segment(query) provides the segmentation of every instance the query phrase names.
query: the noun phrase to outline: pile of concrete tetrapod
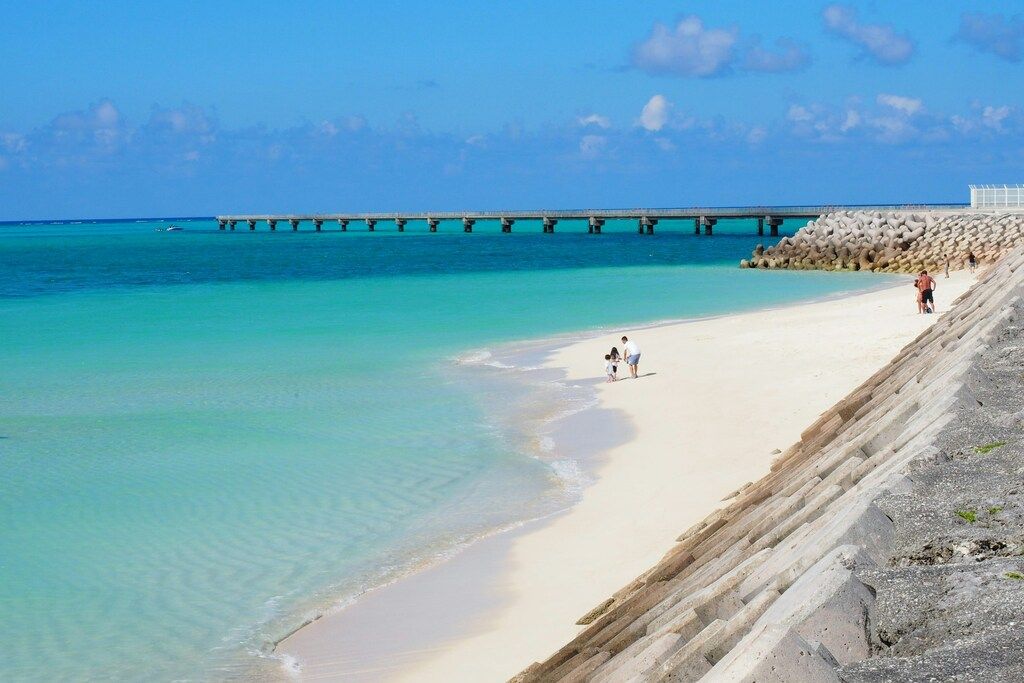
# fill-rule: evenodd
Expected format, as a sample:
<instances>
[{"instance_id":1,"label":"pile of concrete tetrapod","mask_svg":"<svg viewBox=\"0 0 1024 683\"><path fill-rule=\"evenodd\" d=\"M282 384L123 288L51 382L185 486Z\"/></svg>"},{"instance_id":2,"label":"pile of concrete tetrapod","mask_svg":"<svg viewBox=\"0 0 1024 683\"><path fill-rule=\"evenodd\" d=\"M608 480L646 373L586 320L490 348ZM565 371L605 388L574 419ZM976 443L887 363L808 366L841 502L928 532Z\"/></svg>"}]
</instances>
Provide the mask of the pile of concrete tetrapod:
<instances>
[{"instance_id":1,"label":"pile of concrete tetrapod","mask_svg":"<svg viewBox=\"0 0 1024 683\"><path fill-rule=\"evenodd\" d=\"M948 212L885 212L845 211L823 215L809 223L792 236L782 238L776 245L766 249L759 245L749 260L741 260L740 267L776 269L859 270L894 272L916 272L922 269L962 268L972 252L980 265L993 263L1014 247L1024 245L1024 213Z\"/></svg>"}]
</instances>

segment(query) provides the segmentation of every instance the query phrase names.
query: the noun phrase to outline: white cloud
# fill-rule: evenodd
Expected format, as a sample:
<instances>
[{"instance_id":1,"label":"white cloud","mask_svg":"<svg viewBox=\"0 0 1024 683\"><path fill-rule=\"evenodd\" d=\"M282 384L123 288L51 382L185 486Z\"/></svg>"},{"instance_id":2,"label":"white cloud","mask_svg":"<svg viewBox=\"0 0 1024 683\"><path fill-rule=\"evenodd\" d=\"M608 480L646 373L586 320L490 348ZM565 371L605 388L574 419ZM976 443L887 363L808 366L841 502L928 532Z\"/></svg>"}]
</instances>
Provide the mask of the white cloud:
<instances>
[{"instance_id":1,"label":"white cloud","mask_svg":"<svg viewBox=\"0 0 1024 683\"><path fill-rule=\"evenodd\" d=\"M53 140L73 146L77 146L90 142L99 149L109 153L115 152L122 144L127 142L131 135L131 130L124 125L119 110L110 100L104 99L90 106L87 110L66 113L55 117L48 127Z\"/></svg>"},{"instance_id":2,"label":"white cloud","mask_svg":"<svg viewBox=\"0 0 1024 683\"><path fill-rule=\"evenodd\" d=\"M827 30L859 46L862 55L868 57L881 65L896 65L906 63L914 52L914 44L906 34L898 34L891 25L860 23L856 10L846 5L834 4L824 8L823 19Z\"/></svg>"},{"instance_id":3,"label":"white cloud","mask_svg":"<svg viewBox=\"0 0 1024 683\"><path fill-rule=\"evenodd\" d=\"M877 132L877 139L882 142L892 144L903 142L913 137L917 132L916 128L909 124L907 118L887 116L881 116L869 119L868 124L871 127Z\"/></svg>"},{"instance_id":4,"label":"white cloud","mask_svg":"<svg viewBox=\"0 0 1024 683\"><path fill-rule=\"evenodd\" d=\"M586 158L597 158L605 148L608 142L606 137L599 135L584 135L579 144L579 150L582 156Z\"/></svg>"},{"instance_id":5,"label":"white cloud","mask_svg":"<svg viewBox=\"0 0 1024 683\"><path fill-rule=\"evenodd\" d=\"M675 145L669 138L659 137L654 139L655 144L663 151L670 152L676 149Z\"/></svg>"},{"instance_id":6,"label":"white cloud","mask_svg":"<svg viewBox=\"0 0 1024 683\"><path fill-rule=\"evenodd\" d=\"M594 113L577 119L577 124L583 127L591 126L592 125L604 129L610 128L611 122L608 117Z\"/></svg>"},{"instance_id":7,"label":"white cloud","mask_svg":"<svg viewBox=\"0 0 1024 683\"><path fill-rule=\"evenodd\" d=\"M0 135L0 147L9 152L16 153L23 152L27 147L27 142L24 135L16 133L4 133Z\"/></svg>"},{"instance_id":8,"label":"white cloud","mask_svg":"<svg viewBox=\"0 0 1024 683\"><path fill-rule=\"evenodd\" d=\"M698 16L687 16L680 20L673 30L661 23L654 24L651 35L634 49L633 62L638 68L657 73L671 73L684 76L705 77L717 75L728 70L733 58L737 35L735 29L707 28Z\"/></svg>"},{"instance_id":9,"label":"white cloud","mask_svg":"<svg viewBox=\"0 0 1024 683\"><path fill-rule=\"evenodd\" d=\"M989 15L978 13L964 13L961 17L960 25L955 38L974 47L983 52L990 52L1007 61L1016 62L1020 61L1024 55L1024 18L1017 16L1007 18L999 14Z\"/></svg>"},{"instance_id":10,"label":"white cloud","mask_svg":"<svg viewBox=\"0 0 1024 683\"><path fill-rule=\"evenodd\" d=\"M995 107L987 106L982 110L982 120L985 125L996 130L1001 130L1003 121L1009 116L1011 109L1007 106Z\"/></svg>"},{"instance_id":11,"label":"white cloud","mask_svg":"<svg viewBox=\"0 0 1024 683\"><path fill-rule=\"evenodd\" d=\"M774 51L761 47L759 39L754 39L748 47L742 63L743 68L750 71L769 72L785 72L801 69L810 63L810 56L803 47L788 39L781 39L777 41L778 50Z\"/></svg>"},{"instance_id":12,"label":"white cloud","mask_svg":"<svg viewBox=\"0 0 1024 683\"><path fill-rule=\"evenodd\" d=\"M813 120L813 114L808 109L801 105L794 104L790 106L787 112L787 119L794 122L808 122Z\"/></svg>"},{"instance_id":13,"label":"white cloud","mask_svg":"<svg viewBox=\"0 0 1024 683\"><path fill-rule=\"evenodd\" d=\"M861 115L855 110L850 109L846 111L846 116L840 127L841 132L845 133L858 127L861 122Z\"/></svg>"},{"instance_id":14,"label":"white cloud","mask_svg":"<svg viewBox=\"0 0 1024 683\"><path fill-rule=\"evenodd\" d=\"M639 120L639 125L646 130L651 131L658 131L662 129L667 122L671 105L665 97L660 94L656 94L645 104L641 112Z\"/></svg>"},{"instance_id":15,"label":"white cloud","mask_svg":"<svg viewBox=\"0 0 1024 683\"><path fill-rule=\"evenodd\" d=\"M889 94L879 94L877 97L877 103L896 110L910 117L922 109L922 100L919 99Z\"/></svg>"},{"instance_id":16,"label":"white cloud","mask_svg":"<svg viewBox=\"0 0 1024 683\"><path fill-rule=\"evenodd\" d=\"M688 77L710 77L728 74L736 67L741 70L763 72L782 72L800 69L810 63L810 57L804 48L791 39L783 38L776 41L775 49L764 48L757 36L741 40L739 32L735 27L719 28L706 26L699 16L684 16L673 28L657 22L648 37L633 48L632 61L634 67L656 74L670 74Z\"/></svg>"},{"instance_id":17,"label":"white cloud","mask_svg":"<svg viewBox=\"0 0 1024 683\"><path fill-rule=\"evenodd\" d=\"M747 134L747 141L751 144L758 144L764 141L767 137L768 133L767 129L763 126L758 125L750 129Z\"/></svg>"}]
</instances>

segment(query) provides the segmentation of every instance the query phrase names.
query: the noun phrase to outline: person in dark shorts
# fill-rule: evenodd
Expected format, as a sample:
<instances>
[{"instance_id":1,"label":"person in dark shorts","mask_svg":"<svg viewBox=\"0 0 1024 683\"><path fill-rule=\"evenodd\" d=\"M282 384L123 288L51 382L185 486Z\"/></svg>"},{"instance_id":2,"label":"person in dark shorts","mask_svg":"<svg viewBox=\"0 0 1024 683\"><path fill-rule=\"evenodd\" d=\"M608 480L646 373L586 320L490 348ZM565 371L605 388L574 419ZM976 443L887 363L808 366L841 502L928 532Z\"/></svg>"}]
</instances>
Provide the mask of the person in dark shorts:
<instances>
[{"instance_id":1,"label":"person in dark shorts","mask_svg":"<svg viewBox=\"0 0 1024 683\"><path fill-rule=\"evenodd\" d=\"M933 313L935 309L933 293L936 286L935 280L929 275L925 269L920 273L914 284L918 292L917 298L919 313Z\"/></svg>"}]
</instances>

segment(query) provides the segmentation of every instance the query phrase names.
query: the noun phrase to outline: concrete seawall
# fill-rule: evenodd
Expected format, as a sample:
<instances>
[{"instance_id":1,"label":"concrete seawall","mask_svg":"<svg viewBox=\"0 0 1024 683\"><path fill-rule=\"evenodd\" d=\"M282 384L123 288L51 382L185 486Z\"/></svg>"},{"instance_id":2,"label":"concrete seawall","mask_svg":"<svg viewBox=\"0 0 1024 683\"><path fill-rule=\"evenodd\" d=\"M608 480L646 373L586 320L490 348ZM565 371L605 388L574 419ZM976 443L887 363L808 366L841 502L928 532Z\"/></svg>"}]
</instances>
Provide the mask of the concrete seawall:
<instances>
[{"instance_id":1,"label":"concrete seawall","mask_svg":"<svg viewBox=\"0 0 1024 683\"><path fill-rule=\"evenodd\" d=\"M1024 249L1015 249L997 262L952 310L856 390L825 413L776 459L768 475L733 492L726 505L686 532L658 564L581 617L582 632L550 658L526 668L515 681L801 681L948 680L953 672L971 671L976 680L1024 680L1024 636L1014 620L1024 602L1024 499L1024 383Z\"/></svg>"},{"instance_id":2,"label":"concrete seawall","mask_svg":"<svg viewBox=\"0 0 1024 683\"><path fill-rule=\"evenodd\" d=\"M891 272L915 272L923 268L934 270L943 268L947 262L954 268L963 267L970 252L983 264L994 262L1015 247L1024 245L1024 213L951 212L947 211L913 212L843 211L825 214L810 222L791 237L785 237L776 245L767 249L757 248L749 260L741 261L741 267L781 269L864 270Z\"/></svg>"}]
</instances>

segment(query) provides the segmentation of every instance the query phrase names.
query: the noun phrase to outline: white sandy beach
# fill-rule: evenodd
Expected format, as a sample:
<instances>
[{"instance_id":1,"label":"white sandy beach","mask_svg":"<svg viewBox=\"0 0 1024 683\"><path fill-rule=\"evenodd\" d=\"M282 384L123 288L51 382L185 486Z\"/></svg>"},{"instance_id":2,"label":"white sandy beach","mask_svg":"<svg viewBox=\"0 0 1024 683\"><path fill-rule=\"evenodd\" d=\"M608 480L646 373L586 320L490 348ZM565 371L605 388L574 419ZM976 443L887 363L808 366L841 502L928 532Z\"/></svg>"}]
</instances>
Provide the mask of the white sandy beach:
<instances>
[{"instance_id":1,"label":"white sandy beach","mask_svg":"<svg viewBox=\"0 0 1024 683\"><path fill-rule=\"evenodd\" d=\"M595 482L570 511L511 535L504 544L492 543L465 553L462 572L486 571L491 578L490 594L465 597L487 612L461 624L456 638L438 630L439 643L429 651L395 655L393 665L371 673L371 677L419 681L502 681L561 647L581 629L573 622L652 565L671 547L675 536L719 506L724 495L768 472L774 449L786 449L818 415L856 387L940 316L917 315L909 277L903 285L839 299L633 331L622 330L642 346L641 378L598 386L600 407L621 412L630 421L635 437L605 453ZM321 680L350 679L342 657L330 654L345 648L336 618L345 612L322 619L284 641L278 650L298 660L302 678ZM585 381L603 376L603 355L622 334L611 333L571 344L554 354L548 365L565 369L570 380ZM438 568L419 580L432 596L436 619L444 621L444 605L458 605L461 599L457 571ZM972 277L963 272L939 279L936 294L942 311L971 285ZM386 597L381 590L376 609L400 610L402 604ZM391 612L390 618L402 622L402 615ZM619 377L629 377L623 364Z\"/></svg>"}]
</instances>

